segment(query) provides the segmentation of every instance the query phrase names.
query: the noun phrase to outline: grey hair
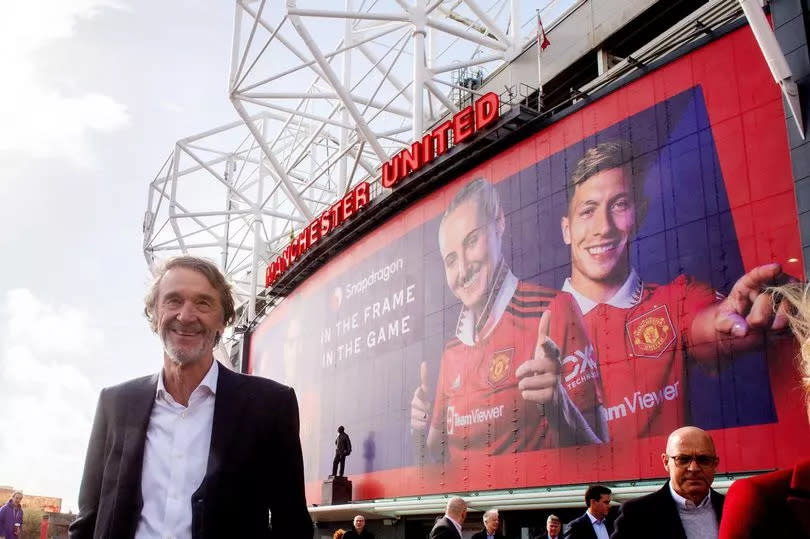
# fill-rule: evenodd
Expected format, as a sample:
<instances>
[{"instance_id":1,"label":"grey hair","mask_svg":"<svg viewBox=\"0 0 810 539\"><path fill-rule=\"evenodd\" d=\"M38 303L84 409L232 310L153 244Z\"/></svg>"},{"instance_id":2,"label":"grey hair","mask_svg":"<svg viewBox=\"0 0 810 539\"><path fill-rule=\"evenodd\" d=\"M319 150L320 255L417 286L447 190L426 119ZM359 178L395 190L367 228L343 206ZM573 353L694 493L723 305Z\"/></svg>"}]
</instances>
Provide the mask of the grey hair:
<instances>
[{"instance_id":1,"label":"grey hair","mask_svg":"<svg viewBox=\"0 0 810 539\"><path fill-rule=\"evenodd\" d=\"M212 262L202 258L191 256L178 256L169 259L162 263L154 272L154 278L146 294L144 312L152 330L157 334L158 328L158 320L156 315L159 290L162 279L170 269L178 267L195 271L205 276L211 285L218 292L225 326L231 326L236 316L232 287L217 266Z\"/></svg>"},{"instance_id":2,"label":"grey hair","mask_svg":"<svg viewBox=\"0 0 810 539\"><path fill-rule=\"evenodd\" d=\"M497 516L499 515L499 511L497 508L493 508L488 510L483 514L483 522L486 522L488 518L489 517L494 515Z\"/></svg>"}]
</instances>

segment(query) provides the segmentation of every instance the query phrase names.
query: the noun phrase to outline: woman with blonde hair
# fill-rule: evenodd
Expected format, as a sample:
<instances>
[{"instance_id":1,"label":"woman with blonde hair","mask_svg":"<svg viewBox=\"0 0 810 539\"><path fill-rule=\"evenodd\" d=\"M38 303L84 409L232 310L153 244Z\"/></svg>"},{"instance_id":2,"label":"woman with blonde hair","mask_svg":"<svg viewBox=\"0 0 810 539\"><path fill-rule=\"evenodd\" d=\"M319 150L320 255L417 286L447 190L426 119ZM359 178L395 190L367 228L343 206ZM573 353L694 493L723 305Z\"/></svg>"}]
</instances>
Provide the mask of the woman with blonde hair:
<instances>
[{"instance_id":1,"label":"woman with blonde hair","mask_svg":"<svg viewBox=\"0 0 810 539\"><path fill-rule=\"evenodd\" d=\"M753 537L810 538L810 457L791 468L735 481L729 490L725 501L719 535L720 539L733 539ZM777 316L787 316L791 329L801 345L799 358L797 362L808 415L810 422L810 284L791 283L771 289L775 299L774 304L784 303L787 308L780 308Z\"/></svg>"}]
</instances>

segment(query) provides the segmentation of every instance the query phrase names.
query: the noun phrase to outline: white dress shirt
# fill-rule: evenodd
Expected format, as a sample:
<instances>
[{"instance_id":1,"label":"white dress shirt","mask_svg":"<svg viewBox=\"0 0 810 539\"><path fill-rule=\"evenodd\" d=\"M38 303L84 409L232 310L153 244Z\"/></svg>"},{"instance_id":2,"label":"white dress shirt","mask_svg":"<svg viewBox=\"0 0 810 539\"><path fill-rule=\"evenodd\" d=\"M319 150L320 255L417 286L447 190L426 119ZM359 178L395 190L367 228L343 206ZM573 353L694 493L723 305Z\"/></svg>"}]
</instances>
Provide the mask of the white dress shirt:
<instances>
[{"instance_id":1,"label":"white dress shirt","mask_svg":"<svg viewBox=\"0 0 810 539\"><path fill-rule=\"evenodd\" d=\"M200 384L191 394L187 407L177 403L166 390L162 369L159 376L154 404L147 430L141 484L143 507L135 534L136 539L191 539L191 526L192 522L191 497L201 484L206 472L211 439L218 370L218 363L216 359Z\"/></svg>"},{"instance_id":2,"label":"white dress shirt","mask_svg":"<svg viewBox=\"0 0 810 539\"><path fill-rule=\"evenodd\" d=\"M675 492L670 482L669 486L670 492L677 506L680 519L686 535L687 539L717 539L719 532L719 524L711 500L711 495L707 494L700 504L696 505L690 500L686 499Z\"/></svg>"},{"instance_id":3,"label":"white dress shirt","mask_svg":"<svg viewBox=\"0 0 810 539\"><path fill-rule=\"evenodd\" d=\"M590 511L586 512L590 520L595 533L598 539L609 539L609 535L605 526L604 519L599 520L590 513Z\"/></svg>"}]
</instances>

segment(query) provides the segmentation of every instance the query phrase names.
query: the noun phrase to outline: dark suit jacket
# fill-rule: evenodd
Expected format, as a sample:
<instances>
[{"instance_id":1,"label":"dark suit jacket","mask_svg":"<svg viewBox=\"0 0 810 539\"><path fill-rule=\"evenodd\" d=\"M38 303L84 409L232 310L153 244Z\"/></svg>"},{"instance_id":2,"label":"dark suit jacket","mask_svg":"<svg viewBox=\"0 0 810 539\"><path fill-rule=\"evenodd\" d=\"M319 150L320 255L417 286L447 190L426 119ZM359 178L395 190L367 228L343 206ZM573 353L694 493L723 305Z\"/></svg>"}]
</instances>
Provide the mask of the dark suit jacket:
<instances>
[{"instance_id":1,"label":"dark suit jacket","mask_svg":"<svg viewBox=\"0 0 810 539\"><path fill-rule=\"evenodd\" d=\"M593 526L587 512L570 522L562 535L563 539L597 539L597 536L593 528ZM609 536L613 531L613 526L612 522L606 519L605 522L605 526Z\"/></svg>"},{"instance_id":2,"label":"dark suit jacket","mask_svg":"<svg viewBox=\"0 0 810 539\"><path fill-rule=\"evenodd\" d=\"M231 537L280 538L311 538L313 531L305 500L302 457L298 431L299 426L298 405L293 390L271 380L239 374L221 365L219 369L209 457L204 481L189 501L192 512L192 536L196 539ZM93 425L79 495L79 515L70 527L70 539L108 538L123 539L134 536L143 504L141 493L141 476L146 433L155 399L158 375L151 375L102 390ZM268 529L268 510L272 511L272 534Z\"/></svg>"},{"instance_id":3,"label":"dark suit jacket","mask_svg":"<svg viewBox=\"0 0 810 539\"><path fill-rule=\"evenodd\" d=\"M487 539L487 533L485 528L481 531L477 532L471 536L471 539ZM504 539L504 537L497 529L494 535L494 538L499 539Z\"/></svg>"},{"instance_id":4,"label":"dark suit jacket","mask_svg":"<svg viewBox=\"0 0 810 539\"><path fill-rule=\"evenodd\" d=\"M454 524L446 516L442 516L435 524L429 535L429 539L461 539L461 538Z\"/></svg>"},{"instance_id":5,"label":"dark suit jacket","mask_svg":"<svg viewBox=\"0 0 810 539\"><path fill-rule=\"evenodd\" d=\"M752 537L797 538L810 538L810 460L806 460L789 469L735 481L729 490L724 508L719 537L723 539L742 539Z\"/></svg>"},{"instance_id":6,"label":"dark suit jacket","mask_svg":"<svg viewBox=\"0 0 810 539\"><path fill-rule=\"evenodd\" d=\"M623 539L644 538L653 536L657 539L687 539L681 522L676 503L673 499L669 489L669 481L663 487L654 493L626 502L621 506L619 515L615 524L615 530L610 539ZM725 497L714 490L710 490L711 501L719 523L721 519Z\"/></svg>"}]
</instances>

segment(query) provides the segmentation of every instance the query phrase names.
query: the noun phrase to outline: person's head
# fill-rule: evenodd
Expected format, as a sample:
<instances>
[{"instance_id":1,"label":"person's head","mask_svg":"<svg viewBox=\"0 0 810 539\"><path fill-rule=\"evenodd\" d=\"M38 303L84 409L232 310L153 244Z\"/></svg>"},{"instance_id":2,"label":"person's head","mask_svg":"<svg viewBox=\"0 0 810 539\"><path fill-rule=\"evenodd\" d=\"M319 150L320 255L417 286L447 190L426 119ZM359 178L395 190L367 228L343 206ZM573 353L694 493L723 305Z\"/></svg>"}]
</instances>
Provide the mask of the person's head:
<instances>
[{"instance_id":1,"label":"person's head","mask_svg":"<svg viewBox=\"0 0 810 539\"><path fill-rule=\"evenodd\" d=\"M789 307L786 312L791 329L801 345L800 354L797 359L797 366L806 400L806 405L808 420L810 422L810 284L796 283L792 283L773 288L770 291L776 295L776 300L786 301Z\"/></svg>"},{"instance_id":2,"label":"person's head","mask_svg":"<svg viewBox=\"0 0 810 539\"><path fill-rule=\"evenodd\" d=\"M453 497L448 500L446 507L446 515L459 523L463 523L467 514L467 503L462 497Z\"/></svg>"},{"instance_id":3,"label":"person's head","mask_svg":"<svg viewBox=\"0 0 810 539\"><path fill-rule=\"evenodd\" d=\"M23 498L23 494L22 491L14 491L12 494L11 499L14 505L19 507Z\"/></svg>"},{"instance_id":4,"label":"person's head","mask_svg":"<svg viewBox=\"0 0 810 539\"><path fill-rule=\"evenodd\" d=\"M629 274L629 245L646 213L646 201L643 190L644 172L649 158L634 158L632 146L626 141L603 142L588 150L578 163L568 183L568 208L561 220L561 228L564 242L571 247L572 279L574 287L609 290L621 286Z\"/></svg>"},{"instance_id":5,"label":"person's head","mask_svg":"<svg viewBox=\"0 0 810 539\"><path fill-rule=\"evenodd\" d=\"M335 531L333 535L333 539L342 539L346 532L342 529L339 529Z\"/></svg>"},{"instance_id":6,"label":"person's head","mask_svg":"<svg viewBox=\"0 0 810 539\"><path fill-rule=\"evenodd\" d=\"M342 425L338 427L338 432L339 434L343 434L345 430L343 425L342 427Z\"/></svg>"},{"instance_id":7,"label":"person's head","mask_svg":"<svg viewBox=\"0 0 810 539\"><path fill-rule=\"evenodd\" d=\"M358 515L354 517L353 523L354 527L357 532L361 532L364 529L365 525L365 520L364 516L360 515Z\"/></svg>"},{"instance_id":8,"label":"person's head","mask_svg":"<svg viewBox=\"0 0 810 539\"><path fill-rule=\"evenodd\" d=\"M678 429L671 433L667 441L666 452L661 455L664 466L669 473L671 486L676 493L696 504L700 503L709 492L719 460L717 456L713 440L708 433L698 427L687 426Z\"/></svg>"},{"instance_id":9,"label":"person's head","mask_svg":"<svg viewBox=\"0 0 810 539\"><path fill-rule=\"evenodd\" d=\"M234 302L230 286L216 265L206 260L190 256L182 256L169 259L155 271L155 277L146 295L144 312L152 329L162 340L166 357L178 364L189 364L202 360L213 358L213 349L219 341L225 328L233 322L235 315Z\"/></svg>"},{"instance_id":10,"label":"person's head","mask_svg":"<svg viewBox=\"0 0 810 539\"><path fill-rule=\"evenodd\" d=\"M597 519L604 519L609 513L611 497L611 491L608 487L601 485L591 485L586 489L585 496L585 501L589 512Z\"/></svg>"},{"instance_id":11,"label":"person's head","mask_svg":"<svg viewBox=\"0 0 810 539\"><path fill-rule=\"evenodd\" d=\"M482 177L469 183L457 193L446 209L439 228L439 245L448 285L453 294L468 308L479 314L483 310L488 293L493 283L495 272L502 258L501 241L505 226L503 210L495 187Z\"/></svg>"},{"instance_id":12,"label":"person's head","mask_svg":"<svg viewBox=\"0 0 810 539\"><path fill-rule=\"evenodd\" d=\"M559 517L553 514L547 518L546 528L548 537L558 537L560 534L562 523Z\"/></svg>"},{"instance_id":13,"label":"person's head","mask_svg":"<svg viewBox=\"0 0 810 539\"><path fill-rule=\"evenodd\" d=\"M493 534L498 529L500 521L499 520L499 511L496 509L489 509L484 513L483 518L483 523L485 528L489 534Z\"/></svg>"}]
</instances>

